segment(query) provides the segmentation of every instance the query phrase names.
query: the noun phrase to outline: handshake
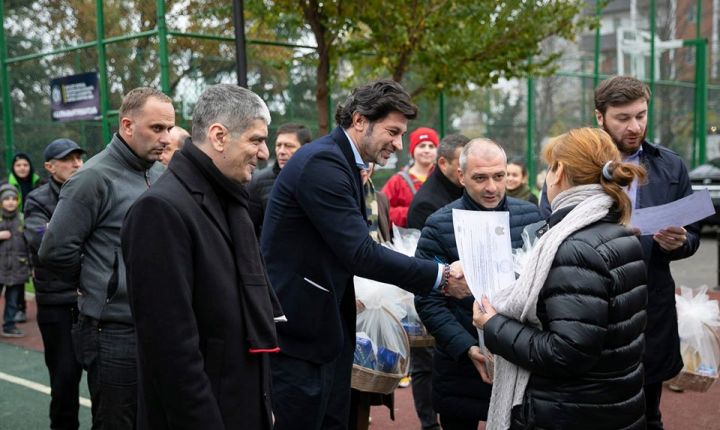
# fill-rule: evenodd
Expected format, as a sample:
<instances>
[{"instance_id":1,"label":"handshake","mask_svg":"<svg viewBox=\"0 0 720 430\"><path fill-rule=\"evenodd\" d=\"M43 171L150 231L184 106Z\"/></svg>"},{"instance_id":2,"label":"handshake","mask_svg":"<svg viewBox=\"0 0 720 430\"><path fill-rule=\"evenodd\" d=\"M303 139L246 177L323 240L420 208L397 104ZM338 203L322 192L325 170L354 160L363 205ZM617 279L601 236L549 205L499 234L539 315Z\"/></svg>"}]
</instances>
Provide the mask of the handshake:
<instances>
[{"instance_id":1,"label":"handshake","mask_svg":"<svg viewBox=\"0 0 720 430\"><path fill-rule=\"evenodd\" d=\"M450 271L447 286L443 289L443 294L457 299L461 299L471 295L470 291L464 276L462 265L460 261L455 261L450 266Z\"/></svg>"}]
</instances>

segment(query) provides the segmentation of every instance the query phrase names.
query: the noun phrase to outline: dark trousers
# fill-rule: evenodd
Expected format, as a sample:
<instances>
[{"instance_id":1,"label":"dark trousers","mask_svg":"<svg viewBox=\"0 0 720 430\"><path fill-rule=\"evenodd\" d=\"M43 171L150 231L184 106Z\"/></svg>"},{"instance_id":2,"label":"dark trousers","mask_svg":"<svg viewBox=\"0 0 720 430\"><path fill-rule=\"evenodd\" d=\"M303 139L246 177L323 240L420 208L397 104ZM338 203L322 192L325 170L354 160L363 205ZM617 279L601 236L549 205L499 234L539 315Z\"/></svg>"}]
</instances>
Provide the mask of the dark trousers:
<instances>
[{"instance_id":1,"label":"dark trousers","mask_svg":"<svg viewBox=\"0 0 720 430\"><path fill-rule=\"evenodd\" d=\"M272 380L272 400L275 419L274 430L318 430L347 429L349 421L350 385L354 346L346 340L343 350L338 358L331 362L323 364L318 364L299 359L281 353L271 356Z\"/></svg>"},{"instance_id":2,"label":"dark trousers","mask_svg":"<svg viewBox=\"0 0 720 430\"><path fill-rule=\"evenodd\" d=\"M646 414L647 430L664 430L660 408L660 404L662 392L662 383L656 383L654 384L649 384L644 386L644 392L646 404Z\"/></svg>"},{"instance_id":3,"label":"dark trousers","mask_svg":"<svg viewBox=\"0 0 720 430\"><path fill-rule=\"evenodd\" d=\"M18 310L21 311L26 312L27 304L26 306L25 290L25 286L24 283L20 289L18 300Z\"/></svg>"},{"instance_id":4,"label":"dark trousers","mask_svg":"<svg viewBox=\"0 0 720 430\"><path fill-rule=\"evenodd\" d=\"M19 301L22 294L24 294L24 284L17 284L15 285L5 285L5 307L3 317L3 330L8 330L15 327L15 322L14 320L16 315L19 310ZM2 290L2 286L0 286L0 291Z\"/></svg>"},{"instance_id":5,"label":"dark trousers","mask_svg":"<svg viewBox=\"0 0 720 430\"><path fill-rule=\"evenodd\" d=\"M83 367L88 373L88 386L91 394L92 408L93 430L117 429L121 430L134 429L136 424L137 394L136 341L134 327L126 324L102 322L80 314L78 322L73 326L73 341L77 357Z\"/></svg>"},{"instance_id":6,"label":"dark trousers","mask_svg":"<svg viewBox=\"0 0 720 430\"><path fill-rule=\"evenodd\" d=\"M79 425L78 417L79 403L79 386L82 374L82 368L76 358L73 347L72 334L73 319L76 314L76 305L72 304L62 305L44 305L38 304L37 319L44 346L45 362L49 372L51 390L50 415L50 429L78 429Z\"/></svg>"},{"instance_id":7,"label":"dark trousers","mask_svg":"<svg viewBox=\"0 0 720 430\"><path fill-rule=\"evenodd\" d=\"M411 349L411 365L410 374L412 379L411 384L415 408L423 430L435 430L440 428L437 419L437 415L433 408L432 401L432 377L433 347L416 347Z\"/></svg>"},{"instance_id":8,"label":"dark trousers","mask_svg":"<svg viewBox=\"0 0 720 430\"><path fill-rule=\"evenodd\" d=\"M450 416L444 415L440 415L440 421L443 430L477 430L479 425L480 421L476 420L469 420Z\"/></svg>"}]
</instances>

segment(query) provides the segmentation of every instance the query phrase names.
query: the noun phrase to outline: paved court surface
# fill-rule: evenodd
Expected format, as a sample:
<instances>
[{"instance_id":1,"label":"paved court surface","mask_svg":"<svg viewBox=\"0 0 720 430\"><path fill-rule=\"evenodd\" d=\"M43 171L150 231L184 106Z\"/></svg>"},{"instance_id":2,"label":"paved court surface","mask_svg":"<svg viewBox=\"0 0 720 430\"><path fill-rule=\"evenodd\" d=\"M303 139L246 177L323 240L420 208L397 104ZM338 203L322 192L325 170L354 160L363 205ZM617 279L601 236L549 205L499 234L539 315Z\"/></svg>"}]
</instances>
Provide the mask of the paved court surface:
<instances>
[{"instance_id":1,"label":"paved court surface","mask_svg":"<svg viewBox=\"0 0 720 430\"><path fill-rule=\"evenodd\" d=\"M26 338L15 340L0 338L0 430L32 430L47 429L49 425L48 416L49 396L41 391L50 385L42 354L42 342L36 325L34 300L30 299L28 303L29 322L18 326L28 334ZM666 390L663 396L662 410L665 418L666 430L720 430L720 385L716 384L708 393L676 393ZM671 264L678 285L696 287L704 284L714 289L716 298L720 298L717 288L717 243L715 235L703 237L699 252L692 258ZM387 408L374 406L371 412L372 420L370 430L416 430L421 427L413 409L411 389L396 389L396 421L390 421ZM90 429L90 408L81 405L81 429ZM80 397L89 398L86 385L83 380ZM0 298L0 310L5 305Z\"/></svg>"}]
</instances>

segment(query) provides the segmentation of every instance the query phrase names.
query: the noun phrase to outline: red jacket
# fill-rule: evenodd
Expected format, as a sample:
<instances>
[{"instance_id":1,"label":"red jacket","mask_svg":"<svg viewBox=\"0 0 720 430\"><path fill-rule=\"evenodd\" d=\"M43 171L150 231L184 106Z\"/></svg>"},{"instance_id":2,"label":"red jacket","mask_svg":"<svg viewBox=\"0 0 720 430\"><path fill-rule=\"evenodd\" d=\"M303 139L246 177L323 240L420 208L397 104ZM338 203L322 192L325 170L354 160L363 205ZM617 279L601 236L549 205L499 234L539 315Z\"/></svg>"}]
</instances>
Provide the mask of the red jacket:
<instances>
[{"instance_id":1,"label":"red jacket","mask_svg":"<svg viewBox=\"0 0 720 430\"><path fill-rule=\"evenodd\" d=\"M391 177L383 187L382 192L387 196L390 207L390 221L395 225L403 228L407 228L407 216L409 207L416 192L419 190L423 183L420 179L409 173L409 169L406 168ZM414 190L411 189L406 178L410 179L414 186ZM405 179L402 175L406 175Z\"/></svg>"}]
</instances>

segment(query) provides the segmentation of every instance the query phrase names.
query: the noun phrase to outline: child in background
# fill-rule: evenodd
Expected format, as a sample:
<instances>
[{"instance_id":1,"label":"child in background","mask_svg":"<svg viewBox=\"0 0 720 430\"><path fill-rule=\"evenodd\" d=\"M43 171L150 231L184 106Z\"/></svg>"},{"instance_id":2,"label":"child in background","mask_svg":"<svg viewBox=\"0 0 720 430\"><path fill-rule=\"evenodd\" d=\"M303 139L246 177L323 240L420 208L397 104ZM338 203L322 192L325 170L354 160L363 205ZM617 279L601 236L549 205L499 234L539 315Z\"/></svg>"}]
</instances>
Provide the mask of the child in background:
<instances>
[{"instance_id":1,"label":"child in background","mask_svg":"<svg viewBox=\"0 0 720 430\"><path fill-rule=\"evenodd\" d=\"M0 290L5 287L5 299L4 320L2 332L2 337L11 337L18 338L26 335L16 327L15 318L18 311L18 301L24 290L24 284L28 281L30 273L28 255L28 249L23 234L23 221L22 216L18 211L19 201L17 188L10 184L3 184L0 188L0 200L2 215L0 219Z\"/></svg>"}]
</instances>

